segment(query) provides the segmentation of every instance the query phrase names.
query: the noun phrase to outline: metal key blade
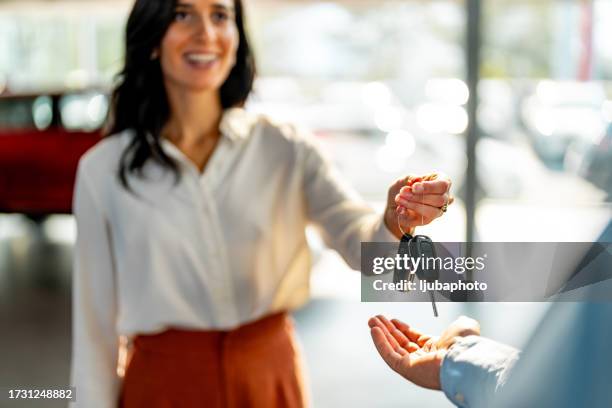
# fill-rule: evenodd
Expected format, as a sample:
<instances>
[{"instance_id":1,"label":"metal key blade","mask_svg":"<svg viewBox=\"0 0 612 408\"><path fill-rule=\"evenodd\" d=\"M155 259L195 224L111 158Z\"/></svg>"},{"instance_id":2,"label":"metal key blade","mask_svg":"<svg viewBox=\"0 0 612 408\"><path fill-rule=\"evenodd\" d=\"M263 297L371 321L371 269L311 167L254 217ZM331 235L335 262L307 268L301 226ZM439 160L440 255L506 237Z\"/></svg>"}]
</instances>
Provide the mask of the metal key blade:
<instances>
[{"instance_id":1,"label":"metal key blade","mask_svg":"<svg viewBox=\"0 0 612 408\"><path fill-rule=\"evenodd\" d=\"M434 315L434 317L438 317L438 313L436 304L435 299L434 292L432 291L428 291L430 296L431 301Z\"/></svg>"}]
</instances>

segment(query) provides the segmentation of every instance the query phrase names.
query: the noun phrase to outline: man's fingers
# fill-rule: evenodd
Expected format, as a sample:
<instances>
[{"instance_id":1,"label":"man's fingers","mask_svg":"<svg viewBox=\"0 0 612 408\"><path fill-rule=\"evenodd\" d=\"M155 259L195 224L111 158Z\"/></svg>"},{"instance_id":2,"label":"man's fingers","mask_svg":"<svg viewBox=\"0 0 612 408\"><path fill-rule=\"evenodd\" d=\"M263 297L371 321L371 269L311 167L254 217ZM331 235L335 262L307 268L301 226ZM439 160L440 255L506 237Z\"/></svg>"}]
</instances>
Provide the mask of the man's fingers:
<instances>
[{"instance_id":1,"label":"man's fingers","mask_svg":"<svg viewBox=\"0 0 612 408\"><path fill-rule=\"evenodd\" d=\"M410 341L408 337L407 337L390 322L386 317L382 315L378 315L377 318L384 324L388 331L395 339L399 345L407 349L409 345Z\"/></svg>"},{"instance_id":2,"label":"man's fingers","mask_svg":"<svg viewBox=\"0 0 612 408\"><path fill-rule=\"evenodd\" d=\"M381 315L377 315L376 318L386 327L389 332L391 332L396 329L395 328L386 318L385 316Z\"/></svg>"},{"instance_id":3,"label":"man's fingers","mask_svg":"<svg viewBox=\"0 0 612 408\"><path fill-rule=\"evenodd\" d=\"M388 337L384 334L382 329L378 326L376 326L371 329L371 335L376 348L379 353L383 359L389 366L392 369L397 372L398 372L403 356L397 353L388 341Z\"/></svg>"},{"instance_id":4,"label":"man's fingers","mask_svg":"<svg viewBox=\"0 0 612 408\"><path fill-rule=\"evenodd\" d=\"M410 341L406 347L409 353L413 353L421 349L419 345L415 343Z\"/></svg>"},{"instance_id":5,"label":"man's fingers","mask_svg":"<svg viewBox=\"0 0 612 408\"><path fill-rule=\"evenodd\" d=\"M436 351L437 349L436 342L434 338L430 338L423 344L422 349L427 352Z\"/></svg>"},{"instance_id":6,"label":"man's fingers","mask_svg":"<svg viewBox=\"0 0 612 408\"><path fill-rule=\"evenodd\" d=\"M395 337L391 334L387 325L382 321L380 319L381 316L377 316L371 319L374 324L373 328L378 327L383 333L385 337L388 341L390 345L398 354L403 355L407 354L407 352L398 342Z\"/></svg>"},{"instance_id":7,"label":"man's fingers","mask_svg":"<svg viewBox=\"0 0 612 408\"><path fill-rule=\"evenodd\" d=\"M419 345L418 340L425 335L419 331L411 327L405 323L397 319L392 319L391 321L395 327L405 335L410 341Z\"/></svg>"},{"instance_id":8,"label":"man's fingers","mask_svg":"<svg viewBox=\"0 0 612 408\"><path fill-rule=\"evenodd\" d=\"M417 338L417 344L419 344L422 348L431 338L432 337L424 334L420 336L418 340Z\"/></svg>"}]
</instances>

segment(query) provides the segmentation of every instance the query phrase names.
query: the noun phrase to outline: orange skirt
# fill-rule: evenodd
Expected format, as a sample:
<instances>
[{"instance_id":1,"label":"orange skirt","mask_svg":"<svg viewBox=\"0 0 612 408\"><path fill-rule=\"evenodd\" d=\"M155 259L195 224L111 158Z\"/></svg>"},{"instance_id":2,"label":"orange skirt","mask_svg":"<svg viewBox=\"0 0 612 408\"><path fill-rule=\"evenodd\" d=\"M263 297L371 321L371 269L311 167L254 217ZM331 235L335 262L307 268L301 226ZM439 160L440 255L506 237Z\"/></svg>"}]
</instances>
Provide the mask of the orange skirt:
<instances>
[{"instance_id":1,"label":"orange skirt","mask_svg":"<svg viewBox=\"0 0 612 408\"><path fill-rule=\"evenodd\" d=\"M254 407L277 408L301 408L307 406L299 354L292 319L285 313L279 313L248 324L231 331L209 331L170 329L156 335L140 335L135 337L125 372L119 404L120 408L241 408Z\"/></svg>"}]
</instances>

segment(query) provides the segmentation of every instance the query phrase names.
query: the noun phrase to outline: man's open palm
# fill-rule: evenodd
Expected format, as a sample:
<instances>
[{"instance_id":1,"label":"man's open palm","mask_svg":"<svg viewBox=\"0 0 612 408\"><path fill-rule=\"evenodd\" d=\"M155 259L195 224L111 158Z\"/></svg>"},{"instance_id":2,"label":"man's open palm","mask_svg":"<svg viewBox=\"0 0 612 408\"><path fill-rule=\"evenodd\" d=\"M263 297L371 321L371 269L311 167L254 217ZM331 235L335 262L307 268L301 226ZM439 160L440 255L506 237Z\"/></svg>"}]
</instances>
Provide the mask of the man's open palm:
<instances>
[{"instance_id":1,"label":"man's open palm","mask_svg":"<svg viewBox=\"0 0 612 408\"><path fill-rule=\"evenodd\" d=\"M480 327L476 321L462 316L450 325L439 338L426 335L402 322L393 318L391 322L383 316L379 315L370 319L368 323L371 329L371 335L378 352L391 369L417 385L432 389L440 390L440 368L447 349L453 344L456 337L480 334Z\"/></svg>"}]
</instances>

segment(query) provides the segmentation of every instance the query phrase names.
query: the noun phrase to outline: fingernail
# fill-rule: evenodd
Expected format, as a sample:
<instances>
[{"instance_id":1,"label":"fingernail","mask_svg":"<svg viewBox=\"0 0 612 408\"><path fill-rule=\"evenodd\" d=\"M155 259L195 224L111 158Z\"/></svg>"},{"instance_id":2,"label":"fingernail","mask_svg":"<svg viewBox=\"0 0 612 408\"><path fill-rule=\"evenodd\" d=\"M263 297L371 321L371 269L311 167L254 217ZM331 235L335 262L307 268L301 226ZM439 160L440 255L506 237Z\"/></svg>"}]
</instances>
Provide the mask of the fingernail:
<instances>
[{"instance_id":1,"label":"fingernail","mask_svg":"<svg viewBox=\"0 0 612 408\"><path fill-rule=\"evenodd\" d=\"M418 193L423 192L423 185L420 183L416 183L418 184L414 184L412 187L413 192L417 192Z\"/></svg>"},{"instance_id":2,"label":"fingernail","mask_svg":"<svg viewBox=\"0 0 612 408\"><path fill-rule=\"evenodd\" d=\"M403 193L402 193L401 197L408 199L413 198L414 196L413 194L407 191Z\"/></svg>"}]
</instances>

